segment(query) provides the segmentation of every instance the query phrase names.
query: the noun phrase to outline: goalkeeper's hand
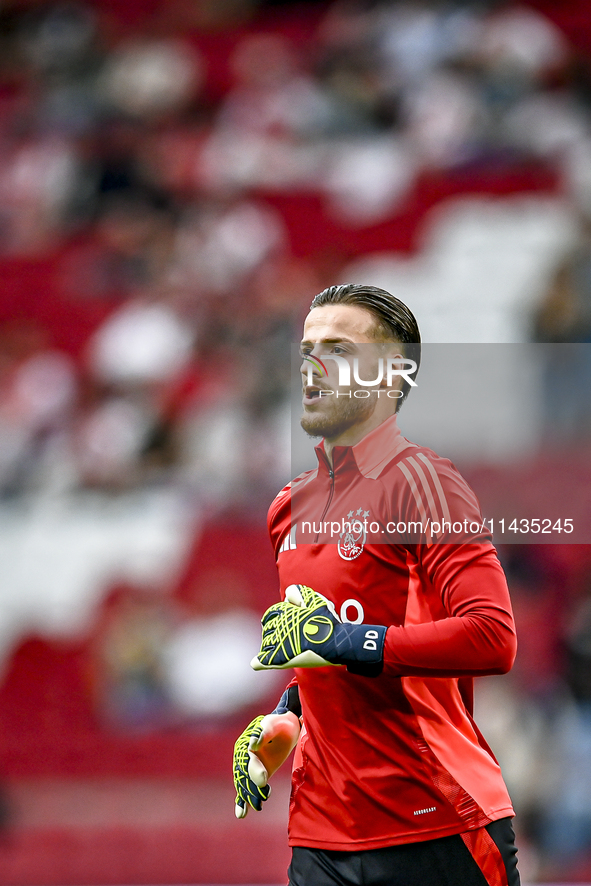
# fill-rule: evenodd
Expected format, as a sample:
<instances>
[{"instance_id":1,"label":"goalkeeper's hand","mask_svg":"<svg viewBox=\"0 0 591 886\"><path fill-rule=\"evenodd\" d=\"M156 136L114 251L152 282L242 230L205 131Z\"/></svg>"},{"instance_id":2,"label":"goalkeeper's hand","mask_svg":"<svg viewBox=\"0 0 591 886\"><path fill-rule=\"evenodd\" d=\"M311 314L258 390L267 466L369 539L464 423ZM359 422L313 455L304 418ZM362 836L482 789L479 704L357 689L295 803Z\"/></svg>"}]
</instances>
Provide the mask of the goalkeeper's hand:
<instances>
[{"instance_id":1,"label":"goalkeeper's hand","mask_svg":"<svg viewBox=\"0 0 591 886\"><path fill-rule=\"evenodd\" d=\"M236 817L240 819L246 816L249 806L258 811L262 811L262 802L269 798L270 792L264 767L250 748L259 742L262 731L263 715L257 717L249 724L236 741L234 748L233 765L234 785L236 790L235 811Z\"/></svg>"},{"instance_id":2,"label":"goalkeeper's hand","mask_svg":"<svg viewBox=\"0 0 591 886\"><path fill-rule=\"evenodd\" d=\"M286 600L270 607L263 616L261 649L251 663L254 670L280 669L295 667L317 667L331 665L347 665L349 671L366 676L378 676L383 667L383 650L387 628L383 626L342 624L336 614L332 602L305 585L290 585L286 591Z\"/></svg>"},{"instance_id":3,"label":"goalkeeper's hand","mask_svg":"<svg viewBox=\"0 0 591 886\"><path fill-rule=\"evenodd\" d=\"M249 806L261 812L263 802L269 797L271 788L267 783L268 779L286 760L296 744L300 729L299 717L301 713L297 686L293 686L285 691L277 707L273 713L255 718L246 728L235 743L233 764L235 790L236 788L235 813L238 819L245 818Z\"/></svg>"}]
</instances>

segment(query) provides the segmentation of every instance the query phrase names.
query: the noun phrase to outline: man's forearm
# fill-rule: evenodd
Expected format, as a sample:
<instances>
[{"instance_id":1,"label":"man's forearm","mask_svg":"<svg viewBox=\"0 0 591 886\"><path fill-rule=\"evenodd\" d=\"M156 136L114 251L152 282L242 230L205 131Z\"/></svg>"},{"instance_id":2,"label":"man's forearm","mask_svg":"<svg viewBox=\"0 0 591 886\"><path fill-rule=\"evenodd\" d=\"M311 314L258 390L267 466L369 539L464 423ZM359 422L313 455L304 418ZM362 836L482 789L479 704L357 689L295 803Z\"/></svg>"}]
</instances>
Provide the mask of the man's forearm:
<instances>
[{"instance_id":1,"label":"man's forearm","mask_svg":"<svg viewBox=\"0 0 591 886\"><path fill-rule=\"evenodd\" d=\"M434 622L388 627L384 649L384 669L386 673L402 675L433 676L471 676L506 673L512 666L516 651L516 634L505 576L498 564L487 558L471 565L459 573L446 593L446 601L451 611L450 616Z\"/></svg>"},{"instance_id":2,"label":"man's forearm","mask_svg":"<svg viewBox=\"0 0 591 886\"><path fill-rule=\"evenodd\" d=\"M384 652L384 672L390 674L440 677L461 676L474 676L506 673L512 667L516 650L515 632L508 626L484 616L475 614L470 616L446 618L438 622L402 627L391 626L387 631Z\"/></svg>"}]
</instances>

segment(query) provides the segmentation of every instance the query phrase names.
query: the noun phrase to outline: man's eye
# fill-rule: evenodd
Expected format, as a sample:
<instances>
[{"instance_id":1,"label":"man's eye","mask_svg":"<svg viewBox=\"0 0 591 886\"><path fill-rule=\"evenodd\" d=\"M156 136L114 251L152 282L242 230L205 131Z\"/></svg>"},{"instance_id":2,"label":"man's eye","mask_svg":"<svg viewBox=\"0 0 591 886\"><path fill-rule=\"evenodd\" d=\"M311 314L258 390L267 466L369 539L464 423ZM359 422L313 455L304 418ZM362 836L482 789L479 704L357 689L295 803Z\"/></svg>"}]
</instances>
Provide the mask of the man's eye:
<instances>
[{"instance_id":1,"label":"man's eye","mask_svg":"<svg viewBox=\"0 0 591 886\"><path fill-rule=\"evenodd\" d=\"M346 349L344 347L340 346L334 346L332 350L333 353L338 354L342 354L346 353Z\"/></svg>"}]
</instances>

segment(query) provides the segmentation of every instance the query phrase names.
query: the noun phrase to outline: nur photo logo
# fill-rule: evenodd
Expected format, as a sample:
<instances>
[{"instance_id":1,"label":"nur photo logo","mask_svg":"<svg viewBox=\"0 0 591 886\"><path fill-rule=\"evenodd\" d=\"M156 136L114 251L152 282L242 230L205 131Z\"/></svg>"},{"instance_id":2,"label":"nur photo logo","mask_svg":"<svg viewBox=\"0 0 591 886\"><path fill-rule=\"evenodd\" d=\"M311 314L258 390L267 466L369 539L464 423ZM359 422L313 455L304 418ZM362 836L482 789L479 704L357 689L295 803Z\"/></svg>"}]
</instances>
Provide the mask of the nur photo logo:
<instances>
[{"instance_id":1,"label":"nur photo logo","mask_svg":"<svg viewBox=\"0 0 591 886\"><path fill-rule=\"evenodd\" d=\"M412 376L417 372L418 366L414 360L399 356L379 357L376 377L372 379L362 379L360 369L359 358L355 357L350 361L342 355L330 354L324 354L319 357L308 354L302 354L304 361L308 362L306 384L310 386L314 385L314 371L322 378L328 377L328 370L324 361L331 360L336 362L338 370L338 387L346 389L351 387L351 371L355 382L360 388L377 389L383 387L384 379L388 388L392 388L387 393L388 397L398 398L403 396L403 392L394 387L394 379L402 378L409 386L418 387ZM319 392L320 397L324 396L339 395L339 391L324 389ZM372 391L355 390L354 397L368 397ZM378 389L372 393L382 393Z\"/></svg>"}]
</instances>

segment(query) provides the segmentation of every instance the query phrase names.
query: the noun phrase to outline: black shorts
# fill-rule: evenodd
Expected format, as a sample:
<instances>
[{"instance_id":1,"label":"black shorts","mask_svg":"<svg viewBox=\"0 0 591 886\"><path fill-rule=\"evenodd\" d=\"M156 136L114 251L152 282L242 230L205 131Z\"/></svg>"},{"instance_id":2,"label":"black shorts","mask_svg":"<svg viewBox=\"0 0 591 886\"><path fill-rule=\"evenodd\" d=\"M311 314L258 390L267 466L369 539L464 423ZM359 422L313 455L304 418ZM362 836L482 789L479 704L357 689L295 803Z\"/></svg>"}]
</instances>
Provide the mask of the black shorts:
<instances>
[{"instance_id":1,"label":"black shorts","mask_svg":"<svg viewBox=\"0 0 591 886\"><path fill-rule=\"evenodd\" d=\"M504 818L479 829L462 834L421 842L370 850L348 852L294 847L289 871L289 886L519 886L520 882L517 866L514 834L510 818Z\"/></svg>"}]
</instances>

